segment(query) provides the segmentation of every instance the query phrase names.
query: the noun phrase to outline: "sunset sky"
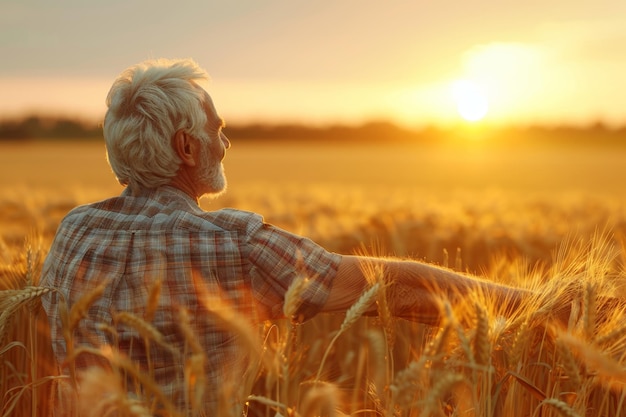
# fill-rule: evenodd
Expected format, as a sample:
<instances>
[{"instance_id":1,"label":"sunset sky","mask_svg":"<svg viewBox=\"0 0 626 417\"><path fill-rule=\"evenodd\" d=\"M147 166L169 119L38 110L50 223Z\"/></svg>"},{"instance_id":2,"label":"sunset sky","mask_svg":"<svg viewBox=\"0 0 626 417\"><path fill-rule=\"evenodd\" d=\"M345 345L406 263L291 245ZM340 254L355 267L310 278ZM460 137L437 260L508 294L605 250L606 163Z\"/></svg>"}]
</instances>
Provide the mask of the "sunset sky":
<instances>
[{"instance_id":1,"label":"sunset sky","mask_svg":"<svg viewBox=\"0 0 626 417\"><path fill-rule=\"evenodd\" d=\"M619 125L626 123L626 0L504 1L500 0L442 1L411 0L386 2L357 0L324 1L272 0L167 1L157 0L58 1L0 0L0 118L32 111L100 119L105 109L104 100L112 80L128 66L151 57L192 57L208 70L212 79L209 89L222 116L230 123L262 122L357 123L368 120L389 120L412 126L459 122L453 86L463 81L478 89L489 107L484 120L493 123L585 124L597 121Z\"/></svg>"}]
</instances>

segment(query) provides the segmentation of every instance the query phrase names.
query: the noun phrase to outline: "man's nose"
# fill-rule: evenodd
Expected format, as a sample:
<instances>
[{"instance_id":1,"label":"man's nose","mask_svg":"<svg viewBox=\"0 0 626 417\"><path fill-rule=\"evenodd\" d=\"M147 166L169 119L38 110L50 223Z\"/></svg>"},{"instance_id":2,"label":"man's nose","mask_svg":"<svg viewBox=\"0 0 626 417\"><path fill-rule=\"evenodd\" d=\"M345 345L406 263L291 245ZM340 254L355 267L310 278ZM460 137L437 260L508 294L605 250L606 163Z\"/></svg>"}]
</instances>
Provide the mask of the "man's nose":
<instances>
[{"instance_id":1,"label":"man's nose","mask_svg":"<svg viewBox=\"0 0 626 417\"><path fill-rule=\"evenodd\" d=\"M229 149L231 146L231 144L229 140L225 134L223 133L221 133L221 139L224 145L225 149Z\"/></svg>"}]
</instances>

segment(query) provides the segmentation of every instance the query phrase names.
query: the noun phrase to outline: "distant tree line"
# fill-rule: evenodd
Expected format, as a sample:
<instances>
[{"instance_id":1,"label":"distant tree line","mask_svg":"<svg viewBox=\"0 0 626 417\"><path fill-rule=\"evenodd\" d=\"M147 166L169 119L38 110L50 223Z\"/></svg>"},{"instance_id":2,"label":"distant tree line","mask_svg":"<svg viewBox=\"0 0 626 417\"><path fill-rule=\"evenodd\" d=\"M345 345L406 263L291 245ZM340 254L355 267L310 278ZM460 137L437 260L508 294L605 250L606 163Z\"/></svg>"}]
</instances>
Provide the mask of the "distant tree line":
<instances>
[{"instance_id":1,"label":"distant tree line","mask_svg":"<svg viewBox=\"0 0 626 417\"><path fill-rule=\"evenodd\" d=\"M345 140L356 140L360 139L371 140L414 139L417 133L386 122L370 122L357 127L338 125L323 127L318 127L296 124L288 124L266 125L261 124L235 125L229 125L226 130L228 135L241 139L255 139L260 140L283 139L322 140L330 138L341 138ZM0 121L0 140L58 139L69 139L78 138L83 139L102 138L102 126L97 123L91 123L69 118L56 118L33 115L25 118Z\"/></svg>"},{"instance_id":2,"label":"distant tree line","mask_svg":"<svg viewBox=\"0 0 626 417\"><path fill-rule=\"evenodd\" d=\"M57 117L49 117L33 115L20 119L12 119L0 121L0 140L56 139L64 139L95 138L102 137L102 128L96 123L90 123L71 118Z\"/></svg>"},{"instance_id":3,"label":"distant tree line","mask_svg":"<svg viewBox=\"0 0 626 417\"><path fill-rule=\"evenodd\" d=\"M610 128L599 122L588 126L553 126L501 127L494 130L482 130L469 126L437 127L433 126L416 129L405 128L387 121L372 121L356 126L341 125L315 126L300 124L263 124L229 125L224 132L232 139L239 140L306 140L340 142L389 142L442 143L462 139L469 134L485 136L483 139L496 138L493 142L510 144L520 141L567 141L568 143L593 141L597 142L626 144L626 127ZM100 123L82 121L78 119L32 115L24 118L0 120L0 141L22 141L38 139L102 139L102 127Z\"/></svg>"}]
</instances>

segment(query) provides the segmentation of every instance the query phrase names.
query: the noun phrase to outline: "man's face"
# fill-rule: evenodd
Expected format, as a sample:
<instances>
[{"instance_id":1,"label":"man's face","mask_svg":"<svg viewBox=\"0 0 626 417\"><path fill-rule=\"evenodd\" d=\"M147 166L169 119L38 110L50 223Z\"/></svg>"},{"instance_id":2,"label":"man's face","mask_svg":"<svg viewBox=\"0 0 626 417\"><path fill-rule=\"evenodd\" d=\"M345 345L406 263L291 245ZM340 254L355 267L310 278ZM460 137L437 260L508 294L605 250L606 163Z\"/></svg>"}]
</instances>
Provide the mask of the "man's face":
<instances>
[{"instance_id":1,"label":"man's face","mask_svg":"<svg viewBox=\"0 0 626 417\"><path fill-rule=\"evenodd\" d=\"M197 179L201 188L205 194L218 195L226 189L226 179L223 166L222 161L225 156L226 149L230 148L230 142L223 132L224 122L218 115L210 96L206 93L204 107L207 118L204 131L208 138L208 142L201 145L200 158L197 174Z\"/></svg>"}]
</instances>

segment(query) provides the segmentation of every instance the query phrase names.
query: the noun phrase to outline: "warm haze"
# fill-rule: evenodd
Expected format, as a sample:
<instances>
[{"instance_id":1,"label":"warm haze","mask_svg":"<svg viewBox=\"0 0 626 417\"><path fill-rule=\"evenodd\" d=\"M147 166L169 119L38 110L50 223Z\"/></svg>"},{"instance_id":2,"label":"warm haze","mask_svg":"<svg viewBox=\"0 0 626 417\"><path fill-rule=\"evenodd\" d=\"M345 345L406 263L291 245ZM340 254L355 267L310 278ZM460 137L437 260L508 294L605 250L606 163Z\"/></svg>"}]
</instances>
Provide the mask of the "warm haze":
<instances>
[{"instance_id":1,"label":"warm haze","mask_svg":"<svg viewBox=\"0 0 626 417\"><path fill-rule=\"evenodd\" d=\"M249 416L338 414L354 417L478 416L489 417L626 416L626 196L623 189L626 176L626 57L626 0L468 0L309 0L131 0L0 0L0 359L0 417L42 417L42 411L67 406L67 417L125 415L161 415L153 407L175 401L156 388L154 346L170 346L169 338L180 330L187 338L182 352L171 351L184 367L168 386L185 385L192 407L208 387L201 368L215 352L195 348L201 335L188 331L188 319L217 313L249 350L250 366L245 375L233 371L220 384L225 410L192 409L194 415L241 416L244 402ZM203 198L201 208L212 211L228 207L259 213L269 223L311 239L334 253L367 254L421 260L536 293L513 312L484 293L443 299L441 328L390 318L388 295L395 291L378 268L364 268L374 284L346 314L321 315L299 326L288 320L266 321L254 330L212 300L187 316L187 302L173 309L160 302L163 267L144 277L147 298L137 315L112 310L113 322L94 322L87 308L99 295L93 291L59 312L69 347L81 323L96 326L117 339L122 331L139 331L148 359L133 363L112 344L93 352L110 362L112 373L95 370L63 377L52 354L47 318L38 307L40 297L54 290L39 281L39 271L62 219L76 206L119 195L122 190L106 161L101 126L36 116L16 123L15 116L38 114L102 121L108 88L122 70L147 58L194 58L213 77L209 89L233 143L224 160L229 188L218 200ZM151 319L179 311L178 327L156 328ZM297 279L283 305L294 306L307 281ZM359 317L375 295L378 317ZM62 365L73 371L80 347Z\"/></svg>"},{"instance_id":2,"label":"warm haze","mask_svg":"<svg viewBox=\"0 0 626 417\"><path fill-rule=\"evenodd\" d=\"M104 98L114 77L129 65L151 57L193 57L212 74L211 92L221 113L230 123L259 122L355 123L385 119L412 126L482 119L494 123L588 124L597 121L620 125L626 121L626 56L621 52L626 36L626 3L620 0L599 1L501 2L493 0L428 2L424 1L365 2L353 0L337 2L252 1L218 2L190 1L175 5L160 0L89 2L74 0L46 3L29 0L0 2L0 57L0 114L4 117L40 112L100 119L104 109ZM480 93L458 98L459 82Z\"/></svg>"}]
</instances>

